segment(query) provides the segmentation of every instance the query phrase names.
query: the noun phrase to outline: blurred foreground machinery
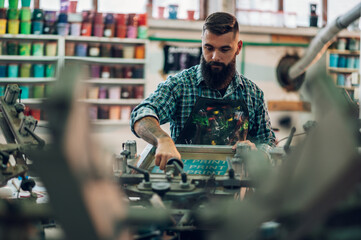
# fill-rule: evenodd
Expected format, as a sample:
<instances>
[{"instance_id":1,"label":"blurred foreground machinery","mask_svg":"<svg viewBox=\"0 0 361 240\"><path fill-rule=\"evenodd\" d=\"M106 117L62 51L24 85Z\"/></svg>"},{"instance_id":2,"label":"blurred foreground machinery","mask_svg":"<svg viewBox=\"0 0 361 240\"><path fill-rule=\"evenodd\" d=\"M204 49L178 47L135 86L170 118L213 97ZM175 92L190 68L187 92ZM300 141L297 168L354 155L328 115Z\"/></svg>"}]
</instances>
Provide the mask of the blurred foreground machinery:
<instances>
[{"instance_id":1,"label":"blurred foreground machinery","mask_svg":"<svg viewBox=\"0 0 361 240\"><path fill-rule=\"evenodd\" d=\"M154 166L154 148L148 147L139 158L132 144L125 144L124 150L116 162L116 177L109 165L114 159L91 138L86 106L79 103L71 89L76 89L76 68L69 68L61 74L54 95L43 104L49 118L49 131L52 141L42 148L44 142L33 133L35 122L22 120L22 107L15 107L17 96L5 95L1 101L2 110L1 123L7 144L1 146L2 174L2 184L12 177L23 176L28 167L20 160L25 161L24 154L32 160L34 169L45 184L50 198L51 214L61 225L65 235L64 239L258 239L277 239L281 240L306 239L359 239L361 230L360 211L361 196L360 192L361 170L358 135L359 131L359 120L350 116L350 107L328 78L313 72L313 81L304 83L315 105L319 110L317 124L308 132L304 141L296 147L273 153L272 158L283 163L272 167L262 153L249 151L241 144L235 153L227 146L204 146L178 145L183 160L170 159L166 172L162 172ZM17 163L9 166L7 156L13 154ZM17 218L21 214L2 220L1 229L6 229L6 220ZM18 208L16 212L40 217ZM14 122L7 122L5 116L14 116ZM12 113L5 112L10 101ZM26 134L31 140L23 141ZM21 229L24 225L15 225Z\"/></svg>"}]
</instances>

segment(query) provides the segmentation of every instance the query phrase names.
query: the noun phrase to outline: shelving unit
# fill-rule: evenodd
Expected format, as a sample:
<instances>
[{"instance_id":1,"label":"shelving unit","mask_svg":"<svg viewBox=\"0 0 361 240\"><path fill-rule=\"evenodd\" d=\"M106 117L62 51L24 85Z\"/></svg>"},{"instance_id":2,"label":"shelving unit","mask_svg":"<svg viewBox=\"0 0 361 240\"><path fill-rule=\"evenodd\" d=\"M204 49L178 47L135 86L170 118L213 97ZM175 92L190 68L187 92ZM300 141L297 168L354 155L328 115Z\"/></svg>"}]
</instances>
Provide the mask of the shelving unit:
<instances>
[{"instance_id":1,"label":"shelving unit","mask_svg":"<svg viewBox=\"0 0 361 240\"><path fill-rule=\"evenodd\" d=\"M358 49L348 50L349 45L344 42L351 41L343 37L344 45L341 49L327 49L326 62L327 71L334 80L336 86L347 91L347 92L353 100L357 100L358 96L360 81L360 61L359 38L358 41Z\"/></svg>"},{"instance_id":2,"label":"shelving unit","mask_svg":"<svg viewBox=\"0 0 361 240\"><path fill-rule=\"evenodd\" d=\"M55 82L60 69L67 64L80 63L87 66L96 65L102 67L106 66L112 68L117 68L126 67L132 70L137 69L143 76L136 76L132 73L128 76L115 76L112 74L104 79L100 76L92 77L89 70L89 76L80 81L88 88L119 88L119 98L110 100L108 92L105 99L98 99L90 98L78 100L91 106L90 108L107 108L115 107L125 108L126 115L130 114L131 109L141 102L144 97L144 87L146 83L145 70L146 61L145 54L147 48L148 40L139 39L96 37L82 37L50 35L26 35L20 34L16 35L6 34L1 36L0 41L35 42L57 42L57 56L28 56L8 55L0 55L0 63L9 64L15 63L16 64L28 63L37 64L56 64L55 70L56 74L52 77L37 78L32 76L23 78L17 77L4 77L0 78L0 87L4 88L6 84L12 83L16 83L20 85L35 86L39 84L47 86ZM113 56L104 57L100 56L89 56L89 50L87 56L66 56L66 44L71 42L75 45L85 43L90 45L93 44L111 44L111 46L144 46L144 57L140 58L134 55L133 57ZM129 116L119 116L119 119L97 119L105 117L99 115L96 117L92 116L92 122L96 125L106 126L109 125L124 125L129 124ZM39 108L45 98L35 98L31 97L22 100L22 102L30 107ZM124 99L122 89L138 89L136 97L131 94ZM46 119L40 118L41 122L45 125Z\"/></svg>"}]
</instances>

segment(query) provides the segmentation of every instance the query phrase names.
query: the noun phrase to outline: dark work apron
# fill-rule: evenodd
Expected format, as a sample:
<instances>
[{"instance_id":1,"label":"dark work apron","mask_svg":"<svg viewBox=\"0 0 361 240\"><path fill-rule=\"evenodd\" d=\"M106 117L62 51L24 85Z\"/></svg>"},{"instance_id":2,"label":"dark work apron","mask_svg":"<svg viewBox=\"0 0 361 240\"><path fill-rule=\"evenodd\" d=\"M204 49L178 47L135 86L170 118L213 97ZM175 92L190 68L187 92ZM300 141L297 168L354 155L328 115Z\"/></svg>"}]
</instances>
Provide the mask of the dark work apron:
<instances>
[{"instance_id":1,"label":"dark work apron","mask_svg":"<svg viewBox=\"0 0 361 240\"><path fill-rule=\"evenodd\" d=\"M201 90L199 90L197 99L193 109L186 123L176 141L176 144L187 144L210 145L233 145L238 141L244 141L247 137L249 122L249 111L243 98L236 100L212 99L210 98L202 97Z\"/></svg>"}]
</instances>

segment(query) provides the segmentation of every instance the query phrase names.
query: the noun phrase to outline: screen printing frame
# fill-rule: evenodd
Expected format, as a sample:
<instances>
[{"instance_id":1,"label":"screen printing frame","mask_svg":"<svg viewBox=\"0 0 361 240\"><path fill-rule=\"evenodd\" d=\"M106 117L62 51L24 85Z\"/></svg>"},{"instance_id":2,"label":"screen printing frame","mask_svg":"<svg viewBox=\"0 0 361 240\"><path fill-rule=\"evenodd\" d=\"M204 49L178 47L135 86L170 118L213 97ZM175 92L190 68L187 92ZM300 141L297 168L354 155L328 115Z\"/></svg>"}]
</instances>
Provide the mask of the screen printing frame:
<instances>
[{"instance_id":1,"label":"screen printing frame","mask_svg":"<svg viewBox=\"0 0 361 240\"><path fill-rule=\"evenodd\" d=\"M227 158L233 159L235 152L230 145L203 145L181 144L176 144L177 149L181 155L182 159L189 159L212 160L227 161ZM156 149L152 144L148 144L141 154L139 159L136 166L142 169L150 170L154 165L154 157Z\"/></svg>"}]
</instances>

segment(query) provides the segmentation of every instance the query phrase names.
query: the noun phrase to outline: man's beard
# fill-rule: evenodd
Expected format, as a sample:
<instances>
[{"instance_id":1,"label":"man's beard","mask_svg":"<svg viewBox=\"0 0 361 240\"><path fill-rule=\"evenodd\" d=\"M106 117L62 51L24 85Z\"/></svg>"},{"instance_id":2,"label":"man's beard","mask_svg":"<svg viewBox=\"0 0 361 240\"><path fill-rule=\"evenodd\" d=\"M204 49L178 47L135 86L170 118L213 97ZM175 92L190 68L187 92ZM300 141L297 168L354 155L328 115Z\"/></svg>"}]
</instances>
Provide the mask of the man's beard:
<instances>
[{"instance_id":1,"label":"man's beard","mask_svg":"<svg viewBox=\"0 0 361 240\"><path fill-rule=\"evenodd\" d=\"M235 56L232 60L227 66L223 63L211 61L207 63L202 53L201 60L201 69L204 81L209 88L220 90L225 88L229 85L233 78L235 73ZM218 69L220 68L212 68L212 66L218 66L222 68Z\"/></svg>"}]
</instances>

